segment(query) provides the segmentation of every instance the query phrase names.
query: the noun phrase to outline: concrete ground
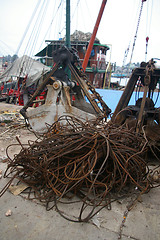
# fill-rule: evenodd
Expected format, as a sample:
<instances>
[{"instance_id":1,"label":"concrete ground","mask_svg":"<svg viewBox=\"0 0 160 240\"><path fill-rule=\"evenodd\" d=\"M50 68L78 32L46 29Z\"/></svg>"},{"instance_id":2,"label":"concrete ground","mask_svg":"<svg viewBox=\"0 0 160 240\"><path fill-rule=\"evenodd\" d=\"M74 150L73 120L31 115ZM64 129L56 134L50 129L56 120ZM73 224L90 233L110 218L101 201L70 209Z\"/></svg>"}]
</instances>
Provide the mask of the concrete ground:
<instances>
[{"instance_id":1,"label":"concrete ground","mask_svg":"<svg viewBox=\"0 0 160 240\"><path fill-rule=\"evenodd\" d=\"M81 239L90 240L114 240L119 238L120 227L122 223L124 214L127 205L130 199L125 199L113 202L111 210L103 209L90 223L74 223L66 220L60 216L58 212L54 209L50 211L46 211L45 207L34 201L30 201L19 195L17 196L13 195L8 189L5 194L0 199L0 240L59 240L83 240ZM154 188L149 193L142 195L141 199L137 202L128 214L125 220L121 238L124 240L128 239L145 240L160 240L160 188ZM15 138L17 134L22 143L26 143L29 139L34 140L35 136L27 130L23 128L18 130L12 129L5 133L6 129L3 125L0 129L0 169L2 172L2 177L0 180L0 192L8 181L3 175L6 168L7 164L4 160L6 156L6 148L8 145L16 142ZM60 206L64 211L66 210L71 217L75 216L80 205L80 202L79 204ZM20 146L13 146L9 151L11 156L20 151ZM11 210L11 215L7 216L5 215L8 210Z\"/></svg>"}]
</instances>

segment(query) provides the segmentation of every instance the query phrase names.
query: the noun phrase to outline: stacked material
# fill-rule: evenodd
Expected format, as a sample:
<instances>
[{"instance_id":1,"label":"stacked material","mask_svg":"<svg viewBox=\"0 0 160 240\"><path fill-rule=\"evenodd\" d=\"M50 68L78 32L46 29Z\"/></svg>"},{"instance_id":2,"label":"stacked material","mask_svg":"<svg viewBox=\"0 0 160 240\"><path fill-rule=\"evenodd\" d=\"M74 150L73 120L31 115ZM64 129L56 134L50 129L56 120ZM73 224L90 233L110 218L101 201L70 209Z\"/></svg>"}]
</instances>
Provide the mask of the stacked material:
<instances>
[{"instance_id":1,"label":"stacked material","mask_svg":"<svg viewBox=\"0 0 160 240\"><path fill-rule=\"evenodd\" d=\"M89 32L85 33L81 31L75 30L75 31L71 36L71 41L77 41L75 40L82 41L86 41L84 42L88 41L89 42L91 38L92 34ZM96 37L95 42L100 43L99 39L97 38ZM65 39L66 38L62 39L65 40Z\"/></svg>"},{"instance_id":2,"label":"stacked material","mask_svg":"<svg viewBox=\"0 0 160 240\"><path fill-rule=\"evenodd\" d=\"M27 192L29 200L35 198L46 205L47 210L51 209L55 206L58 212L65 218L71 221L88 221L98 212L105 207L109 207L112 201L121 197L132 193L136 190L140 194L150 190L151 183L148 177L149 170L147 164L142 158L147 148L147 141L143 136L132 131L123 126L118 127L110 123L97 122L82 122L75 118L67 116L63 116L51 126L48 126L48 132L39 138L34 142L28 142L28 146L20 144L22 148L19 154L15 155L14 159L9 159L8 167L4 176L12 175L11 179L1 192L1 196L11 184L14 179L18 179L18 184L25 183L28 187ZM73 203L72 196L80 198L82 205L77 216L72 219L59 209L62 203L66 204Z\"/></svg>"}]
</instances>

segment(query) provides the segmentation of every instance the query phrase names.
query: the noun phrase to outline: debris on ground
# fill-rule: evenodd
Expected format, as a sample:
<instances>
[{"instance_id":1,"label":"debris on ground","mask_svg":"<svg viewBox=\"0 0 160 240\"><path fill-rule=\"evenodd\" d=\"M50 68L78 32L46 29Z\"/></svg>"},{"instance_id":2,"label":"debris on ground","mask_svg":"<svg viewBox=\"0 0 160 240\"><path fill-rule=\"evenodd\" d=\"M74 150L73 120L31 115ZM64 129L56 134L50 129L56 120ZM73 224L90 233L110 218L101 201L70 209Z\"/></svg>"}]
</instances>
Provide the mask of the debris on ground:
<instances>
[{"instance_id":1,"label":"debris on ground","mask_svg":"<svg viewBox=\"0 0 160 240\"><path fill-rule=\"evenodd\" d=\"M1 126L4 126L4 123L9 123L15 121L21 123L19 122L24 122L24 120L20 113L18 112L20 111L16 111L15 110L11 111L0 111L0 120Z\"/></svg>"},{"instance_id":2,"label":"debris on ground","mask_svg":"<svg viewBox=\"0 0 160 240\"><path fill-rule=\"evenodd\" d=\"M110 123L105 125L100 122L82 122L74 117L66 116L61 116L59 120L52 125L48 127L48 132L38 137L36 141L29 141L27 146L22 144L17 136L18 143L21 147L21 151L11 159L8 154L9 162L4 177L12 176L6 186L0 192L1 197L13 182L13 180L18 179L17 186L22 183L27 185L28 188L23 192L27 194L28 199L36 199L46 206L46 210L51 210L54 206L61 216L73 222L87 222L92 219L96 218L97 213L105 207L111 210L111 203L116 200L129 196L134 196L134 199L127 210L127 214L141 194L148 192L153 187L159 186L159 182L152 181L150 176L154 176L155 169L150 170L148 163L144 160L146 152L149 147L148 140L142 134L136 134L132 129L128 129L124 126L117 127L116 125ZM81 207L77 215L72 218L68 216L65 212L59 208L64 204L71 204L74 202L81 202ZM80 200L73 200L75 196ZM61 123L68 122L65 126Z\"/></svg>"},{"instance_id":3,"label":"debris on ground","mask_svg":"<svg viewBox=\"0 0 160 240\"><path fill-rule=\"evenodd\" d=\"M0 158L0 162L4 163L8 162L8 158L5 156L1 156Z\"/></svg>"},{"instance_id":4,"label":"debris on ground","mask_svg":"<svg viewBox=\"0 0 160 240\"><path fill-rule=\"evenodd\" d=\"M24 184L20 184L15 186L14 185L9 187L9 190L16 196L23 192L24 190L28 188L28 185Z\"/></svg>"},{"instance_id":5,"label":"debris on ground","mask_svg":"<svg viewBox=\"0 0 160 240\"><path fill-rule=\"evenodd\" d=\"M17 130L25 127L26 126L25 123L24 119L19 112L20 111L15 109L17 108L15 106L8 110L1 110L0 113L0 138L7 137L7 138L12 137L16 134L17 134Z\"/></svg>"},{"instance_id":6,"label":"debris on ground","mask_svg":"<svg viewBox=\"0 0 160 240\"><path fill-rule=\"evenodd\" d=\"M17 115L17 112L13 114L11 113L10 113L6 115L6 112L5 114L1 114L0 117L0 139L3 139L4 137L9 138L14 138L12 137L19 133L17 131L23 128L26 128L26 125L24 119L21 118L20 115ZM3 122L1 122L2 120L3 118ZM2 149L1 150L2 152Z\"/></svg>"},{"instance_id":7,"label":"debris on ground","mask_svg":"<svg viewBox=\"0 0 160 240\"><path fill-rule=\"evenodd\" d=\"M5 213L6 218L7 217L12 215L12 211L10 209L6 211L8 212Z\"/></svg>"}]
</instances>

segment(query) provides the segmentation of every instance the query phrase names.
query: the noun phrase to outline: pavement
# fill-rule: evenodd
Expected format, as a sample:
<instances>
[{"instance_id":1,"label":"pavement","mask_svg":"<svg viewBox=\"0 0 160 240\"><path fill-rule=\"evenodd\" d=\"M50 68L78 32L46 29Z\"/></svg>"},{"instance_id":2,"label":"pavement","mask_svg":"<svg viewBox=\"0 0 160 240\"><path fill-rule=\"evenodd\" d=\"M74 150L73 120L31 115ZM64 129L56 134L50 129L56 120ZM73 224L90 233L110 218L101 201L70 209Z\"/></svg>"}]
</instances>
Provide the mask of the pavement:
<instances>
[{"instance_id":1,"label":"pavement","mask_svg":"<svg viewBox=\"0 0 160 240\"><path fill-rule=\"evenodd\" d=\"M123 200L122 202L113 202L111 210L104 209L98 214L94 220L88 223L76 223L63 219L55 209L48 211L46 211L45 207L41 205L37 202L28 200L20 196L15 196L8 190L0 199L0 239L3 240L51 240L49 239L58 240L83 240L81 239L90 240L112 240L119 239L120 226L123 220L124 213L126 210L127 200ZM128 213L122 232L121 239L125 240L129 239L144 240L160 240L160 188L152 189L149 193L142 196L141 202L137 202L133 209ZM64 211L68 211L70 216L74 216L77 210L75 205L65 206ZM7 182L7 179L2 178L0 181L0 189L2 189ZM6 163L1 163L1 169L4 171ZM5 215L8 210L11 210L11 215L7 216Z\"/></svg>"},{"instance_id":2,"label":"pavement","mask_svg":"<svg viewBox=\"0 0 160 240\"><path fill-rule=\"evenodd\" d=\"M0 240L60 240L106 240L114 240L119 239L120 229L122 230L121 239L125 240L129 239L140 240L160 240L160 188L153 188L149 193L142 195L140 199L135 203L133 207L128 213L124 222L124 214L127 210L127 206L131 200L131 198L127 198L122 200L113 202L111 210L105 208L101 211L88 223L77 223L71 222L63 218L54 208L50 211L46 211L45 207L35 200L29 200L25 198L25 195L21 196L20 195L14 196L8 189L0 199ZM26 129L23 128L16 131L12 130L4 134L0 134L0 169L2 173L2 176L0 180L0 192L9 180L3 177L7 164L4 160L6 157L6 147L10 144L15 144L16 139L15 138L17 134L22 143L25 143L29 140L34 140L35 136ZM60 205L60 208L65 212L67 212L68 216L73 217L77 214L77 209L80 209L81 203L77 204L65 205ZM12 157L21 150L18 145L15 145L9 149L9 153ZM9 209L11 214L10 216L5 216ZM1 127L1 133L6 130ZM123 229L121 227L123 221L124 223Z\"/></svg>"}]
</instances>

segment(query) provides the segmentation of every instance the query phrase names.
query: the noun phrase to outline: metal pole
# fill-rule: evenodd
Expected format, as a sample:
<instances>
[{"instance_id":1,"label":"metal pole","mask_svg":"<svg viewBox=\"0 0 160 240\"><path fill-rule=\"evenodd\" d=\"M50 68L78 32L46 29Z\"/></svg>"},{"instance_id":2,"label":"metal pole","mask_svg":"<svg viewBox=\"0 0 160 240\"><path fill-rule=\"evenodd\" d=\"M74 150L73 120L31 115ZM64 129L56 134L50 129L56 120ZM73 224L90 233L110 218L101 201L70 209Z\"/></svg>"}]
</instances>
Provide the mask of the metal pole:
<instances>
[{"instance_id":1,"label":"metal pole","mask_svg":"<svg viewBox=\"0 0 160 240\"><path fill-rule=\"evenodd\" d=\"M82 66L82 67L85 72L88 62L93 46L95 40L96 34L98 30L98 29L102 16L107 0L103 0L101 6L97 19L92 35L88 46L87 51L85 55L85 56Z\"/></svg>"},{"instance_id":2,"label":"metal pole","mask_svg":"<svg viewBox=\"0 0 160 240\"><path fill-rule=\"evenodd\" d=\"M71 48L70 37L70 0L66 0L66 44L65 44L67 48ZM70 80L71 78L71 72L67 66L66 69L67 70L65 70L69 78Z\"/></svg>"},{"instance_id":3,"label":"metal pole","mask_svg":"<svg viewBox=\"0 0 160 240\"><path fill-rule=\"evenodd\" d=\"M70 37L70 0L66 0L66 46L69 48L71 48Z\"/></svg>"}]
</instances>

